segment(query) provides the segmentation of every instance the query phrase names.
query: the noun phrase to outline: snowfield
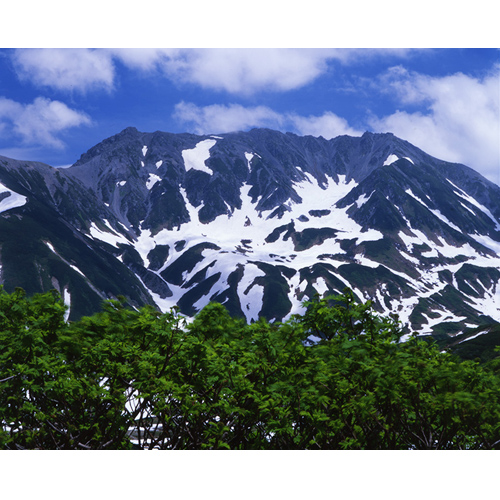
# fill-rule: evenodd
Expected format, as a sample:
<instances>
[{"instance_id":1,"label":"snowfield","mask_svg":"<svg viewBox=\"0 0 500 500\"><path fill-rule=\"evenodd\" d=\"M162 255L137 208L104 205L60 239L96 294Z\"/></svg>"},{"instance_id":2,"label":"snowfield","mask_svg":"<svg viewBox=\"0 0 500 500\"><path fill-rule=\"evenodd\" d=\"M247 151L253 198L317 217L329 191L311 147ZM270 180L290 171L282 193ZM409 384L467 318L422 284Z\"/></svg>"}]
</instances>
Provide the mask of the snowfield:
<instances>
[{"instance_id":1,"label":"snowfield","mask_svg":"<svg viewBox=\"0 0 500 500\"><path fill-rule=\"evenodd\" d=\"M272 279L276 290L285 290L289 312L283 319L304 311L302 300L315 291L322 297L340 290L340 283L350 288L361 301L372 300L380 312L397 314L404 325L410 325L425 301L426 310L418 315L420 333L429 335L437 324L465 322L471 327L475 326L473 318L453 313L453 307L435 302L446 292L448 284L458 290L460 271L468 264L474 269L500 269L500 243L489 234L465 234L451 214L428 196L415 189L401 187L401 196L405 193L425 208L421 217L438 222L443 231L428 232L422 224L411 220L407 204L394 205L407 226L396 231L389 238L380 231L358 223L352 217L362 206L369 213L377 202L373 185L346 204L343 200L360 184L346 174L329 175L325 171L317 178L304 167L294 164L288 167L294 174L291 186L297 196L263 211L262 204L281 188L279 183L272 184L274 189L264 189L258 184L261 195L251 198L250 191L254 186L244 182L239 185L239 203L220 197L227 210L209 223L201 223L199 215L204 206L212 208L210 198L188 196L189 185L179 181L178 190L190 220L171 230L164 228L155 233L141 225L132 240L126 224L114 229L106 219L99 225L92 221L88 236L119 249L121 245L130 245L136 250L149 274L138 277L160 309L166 311L183 300L191 312L198 311L216 297L223 303L235 301L248 322L257 321L269 296L267 280ZM468 296L466 287L460 292L478 315L487 314L500 321L500 284L494 282L481 288L474 279L470 284L475 296ZM211 136L196 143L193 148L180 150L186 172L194 170L209 174L214 185L220 177L207 165L212 149L224 138ZM142 178L147 190L161 196L164 162L144 144L138 159L148 172ZM472 215L491 220L500 232L500 223L488 209L447 178L458 199L456 204ZM238 152L253 179L260 174L252 169L269 168L253 148L241 148ZM405 154L390 153L382 164L388 167L402 158L419 169L418 161ZM382 260L377 253L386 248L388 242L397 248L397 258ZM383 280L392 275L397 285L396 290ZM468 238L468 242L459 244L457 232ZM171 269L175 269L175 284L168 281ZM128 182L114 180L118 189ZM12 193L14 204L24 201ZM156 262L162 251L165 256L162 262ZM385 199L391 204L391 194L385 193ZM155 163L148 163L147 157L155 158ZM169 291L163 286L155 288L162 280ZM485 248L492 250L497 255L489 254ZM160 245L164 248L152 253ZM118 251L115 258L122 259Z\"/></svg>"},{"instance_id":2,"label":"snowfield","mask_svg":"<svg viewBox=\"0 0 500 500\"><path fill-rule=\"evenodd\" d=\"M327 262L337 268L345 263L341 258L335 259L335 255L343 255L342 240L354 240L358 243L383 239L382 232L371 229L364 231L347 213L352 205L342 209L336 207L336 203L358 185L340 174L338 183L328 176L326 186L321 184L309 173L302 171L305 180L293 184L303 203L288 202L286 211L281 219L269 217L271 211L256 211L257 199L253 204L249 193L251 186L244 183L240 190L242 208L220 216L208 224L201 224L198 215L202 205L195 207L189 201L185 190L180 187L191 222L171 231L164 229L152 237L150 230L143 230L134 243L134 247L142 257L145 267L149 266L149 252L159 245L168 245L172 250L163 266L156 274L161 278L160 273L183 255L185 251L201 243L212 243L220 249L204 249L201 253L203 258L188 272L184 272L183 283L186 283L201 271L207 269L206 278L220 273L220 277L194 305L196 310L203 308L215 293L221 293L227 285L228 275L238 267L244 270L237 287L237 292L242 309L247 321L257 320L263 304L264 287L255 280L266 275L254 262L263 262L276 265L283 264L297 273L287 279L290 289L296 292L289 295L293 307L288 315L303 312L303 305L296 297L305 291L308 282L299 278L299 272L325 260L325 254L329 255ZM338 273L331 274L352 288L363 302L371 298L379 303L384 312L397 313L403 324L408 324L410 316L421 298L429 298L443 291L446 285L438 275L446 269L455 274L464 264L422 267L414 255L413 246L427 244L431 249L421 255L428 259L440 257L453 258L461 254L476 265L487 267L500 266L500 259L486 258L467 243L458 248L448 244L440 235L433 241L406 221L410 233L398 232L406 247L406 252L402 252L403 257L419 267L421 275L419 280L388 266L392 273L404 279L410 288L418 292L418 297L390 300L391 308L386 306L388 292L383 289L376 292L376 297L370 297L354 287ZM285 238L285 229L273 242L265 241L275 228L290 225L298 232L313 229L334 228L338 235L322 243L297 252L292 238ZM182 151L186 167L208 172L204 164L215 141L205 139L193 149ZM486 307L493 317L500 317L500 295L487 292L484 299L471 299L471 305L479 310ZM432 327L443 321L458 321L463 319L444 309L436 309L431 316L424 316L427 323L422 326L421 333L431 333ZM183 286L169 285L173 297L163 298L151 291L156 304L164 311L175 305L188 290ZM408 189L407 193L423 205L436 217L455 230L460 230L437 210L432 210ZM367 268L377 269L381 264L359 253L354 261ZM328 294L329 286L322 276L311 283L320 295ZM120 237L92 229L92 235L116 245ZM475 239L492 248L499 244L484 236L474 235ZM362 194L354 203L358 208L370 199L371 195ZM181 252L174 251L174 244L183 239L186 243ZM250 170L254 153L244 153ZM316 210L325 215L311 218L310 212ZM150 175L151 184L158 181L157 176Z\"/></svg>"},{"instance_id":3,"label":"snowfield","mask_svg":"<svg viewBox=\"0 0 500 500\"><path fill-rule=\"evenodd\" d=\"M213 172L205 165L205 161L210 157L210 149L215 145L217 141L212 139L208 139L198 143L193 149L186 150L182 151L182 156L184 160L186 170L194 169L202 171L212 175Z\"/></svg>"},{"instance_id":4,"label":"snowfield","mask_svg":"<svg viewBox=\"0 0 500 500\"><path fill-rule=\"evenodd\" d=\"M6 212L6 211L23 206L27 203L27 198L7 188L7 187L0 183L0 213Z\"/></svg>"}]
</instances>

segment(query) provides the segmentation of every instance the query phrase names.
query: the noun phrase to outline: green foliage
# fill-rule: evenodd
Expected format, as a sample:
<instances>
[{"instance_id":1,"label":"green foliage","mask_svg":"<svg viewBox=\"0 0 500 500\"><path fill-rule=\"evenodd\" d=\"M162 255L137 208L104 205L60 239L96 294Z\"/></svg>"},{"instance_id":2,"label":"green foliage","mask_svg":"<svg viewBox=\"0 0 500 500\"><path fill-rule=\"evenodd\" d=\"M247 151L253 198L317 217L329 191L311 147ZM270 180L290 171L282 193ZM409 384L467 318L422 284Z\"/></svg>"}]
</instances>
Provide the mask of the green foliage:
<instances>
[{"instance_id":1,"label":"green foliage","mask_svg":"<svg viewBox=\"0 0 500 500\"><path fill-rule=\"evenodd\" d=\"M188 325L175 308L163 315L151 307L131 311L120 301L106 301L101 312L72 323L64 322L64 307L56 291L28 298L20 288L12 294L0 291L0 446L5 449L120 449L143 448L174 449L492 449L500 447L500 382L497 363L487 367L443 353L433 344L414 337L400 343L401 329L395 318L375 316L369 303L359 305L348 288L342 295L306 302L307 312L284 323L268 323L264 319L249 325L243 320L231 317L223 305L210 302Z\"/></svg>"}]
</instances>

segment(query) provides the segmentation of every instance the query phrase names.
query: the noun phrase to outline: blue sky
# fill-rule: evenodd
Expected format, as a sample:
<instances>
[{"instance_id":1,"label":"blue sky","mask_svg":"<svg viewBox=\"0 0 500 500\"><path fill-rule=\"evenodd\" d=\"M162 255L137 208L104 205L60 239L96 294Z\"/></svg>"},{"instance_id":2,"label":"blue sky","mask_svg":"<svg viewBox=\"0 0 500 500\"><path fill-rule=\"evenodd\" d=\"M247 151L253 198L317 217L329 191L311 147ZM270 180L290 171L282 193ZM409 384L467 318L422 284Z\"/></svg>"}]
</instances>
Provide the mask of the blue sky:
<instances>
[{"instance_id":1,"label":"blue sky","mask_svg":"<svg viewBox=\"0 0 500 500\"><path fill-rule=\"evenodd\" d=\"M344 134L359 136L365 131L392 132L438 158L468 164L494 182L500 183L500 51L494 48L390 49L369 48L270 48L110 49L66 48L75 46L69 38L68 45L53 49L17 48L6 43L0 53L0 154L19 159L39 160L55 166L70 165L95 144L129 126L148 132L159 130L171 132L218 133L262 127L329 138ZM41 46L54 46L51 39ZM234 46L242 46L236 37ZM317 45L325 47L324 38Z\"/></svg>"}]
</instances>

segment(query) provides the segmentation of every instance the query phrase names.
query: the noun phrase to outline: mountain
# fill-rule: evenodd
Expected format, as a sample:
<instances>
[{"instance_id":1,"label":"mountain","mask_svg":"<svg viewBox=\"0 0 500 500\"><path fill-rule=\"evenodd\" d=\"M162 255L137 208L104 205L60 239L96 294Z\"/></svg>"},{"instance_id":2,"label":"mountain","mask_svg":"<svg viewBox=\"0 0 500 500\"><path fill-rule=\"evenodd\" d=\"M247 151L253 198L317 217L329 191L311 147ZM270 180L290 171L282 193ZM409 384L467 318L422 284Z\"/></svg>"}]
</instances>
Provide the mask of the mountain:
<instances>
[{"instance_id":1,"label":"mountain","mask_svg":"<svg viewBox=\"0 0 500 500\"><path fill-rule=\"evenodd\" d=\"M361 137L340 136L330 140L263 129L217 135L145 133L129 128L91 148L71 167L63 170L34 162L24 162L0 157L0 279L7 291L19 285L31 293L57 288L70 306L70 319L99 310L102 299L123 295L133 307L151 303L164 311L177 304L184 315L193 315L211 300L223 303L232 314L250 321L263 317L277 322L303 310L301 303L312 296L340 292L348 285L361 301L372 300L377 312L397 314L408 330L443 338L472 335L478 327L484 332L500 321L500 188L469 167L436 159L395 135L366 133Z\"/></svg>"}]
</instances>

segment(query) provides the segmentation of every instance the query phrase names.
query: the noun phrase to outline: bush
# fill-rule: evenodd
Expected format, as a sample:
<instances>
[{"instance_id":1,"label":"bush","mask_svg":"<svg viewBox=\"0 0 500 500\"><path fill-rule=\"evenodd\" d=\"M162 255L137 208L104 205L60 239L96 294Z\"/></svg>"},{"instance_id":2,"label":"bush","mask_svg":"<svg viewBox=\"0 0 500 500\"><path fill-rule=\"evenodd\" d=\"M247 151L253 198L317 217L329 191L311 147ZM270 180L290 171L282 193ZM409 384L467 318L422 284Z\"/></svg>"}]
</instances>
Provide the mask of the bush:
<instances>
[{"instance_id":1,"label":"bush","mask_svg":"<svg viewBox=\"0 0 500 500\"><path fill-rule=\"evenodd\" d=\"M221 304L209 303L188 326L175 308L164 315L149 306L138 310L126 309L121 301L106 301L101 312L73 323L64 322L64 307L56 291L28 299L21 289L11 294L0 292L0 446L5 449L120 449L143 448L174 449L495 449L500 443L500 387L498 375L473 361L464 362L415 337L401 344L401 328L394 319L375 316L369 304L357 304L350 289L340 296L306 302L307 312L284 323L269 324L264 319L249 325L242 320L232 318Z\"/></svg>"}]
</instances>

